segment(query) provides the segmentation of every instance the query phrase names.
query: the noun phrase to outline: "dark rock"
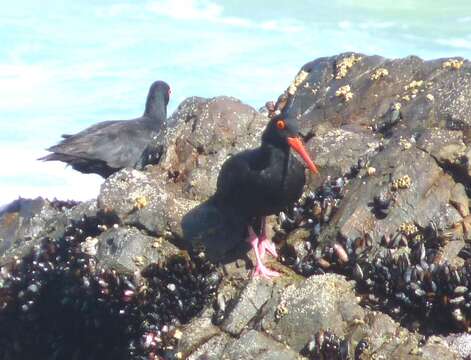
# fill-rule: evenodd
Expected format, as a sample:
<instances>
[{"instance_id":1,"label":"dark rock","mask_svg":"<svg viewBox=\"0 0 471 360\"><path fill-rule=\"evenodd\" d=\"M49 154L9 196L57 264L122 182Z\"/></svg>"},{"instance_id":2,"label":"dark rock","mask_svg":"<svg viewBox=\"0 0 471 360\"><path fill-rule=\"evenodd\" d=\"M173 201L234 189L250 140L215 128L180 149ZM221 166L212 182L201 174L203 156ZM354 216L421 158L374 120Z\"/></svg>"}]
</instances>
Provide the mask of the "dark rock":
<instances>
[{"instance_id":1,"label":"dark rock","mask_svg":"<svg viewBox=\"0 0 471 360\"><path fill-rule=\"evenodd\" d=\"M241 336L238 340L234 341L227 346L224 352L225 357L231 360L243 359L260 360L295 360L299 359L299 354L288 347L275 341L271 338L260 332L253 330L249 330Z\"/></svg>"},{"instance_id":2,"label":"dark rock","mask_svg":"<svg viewBox=\"0 0 471 360\"><path fill-rule=\"evenodd\" d=\"M262 325L265 331L271 334L274 338L284 342L297 351L301 351L308 341L311 335L321 330L330 329L341 337L346 334L348 323L354 319L361 320L364 314L353 292L353 284L346 281L342 276L333 275L312 276L304 281L290 285L282 291L280 301L270 312L272 314L263 320Z\"/></svg>"},{"instance_id":3,"label":"dark rock","mask_svg":"<svg viewBox=\"0 0 471 360\"><path fill-rule=\"evenodd\" d=\"M322 170L321 175L323 179L327 176L337 177L345 174L349 172L351 168L357 164L360 158L366 158L371 155L376 153L381 143L381 137L358 126L343 126L339 128L334 128L330 124L320 126L314 138L308 142L307 147L311 154L314 154L316 163ZM311 180L316 182L316 177Z\"/></svg>"},{"instance_id":4,"label":"dark rock","mask_svg":"<svg viewBox=\"0 0 471 360\"><path fill-rule=\"evenodd\" d=\"M182 330L181 340L178 343L178 352L182 354L182 356L186 358L192 352L194 357L197 354L193 353L198 349L199 352L205 352L200 346L212 342L214 337L221 335L221 330L213 324L211 320L212 312L207 309L197 318L196 318L186 325Z\"/></svg>"},{"instance_id":5,"label":"dark rock","mask_svg":"<svg viewBox=\"0 0 471 360\"><path fill-rule=\"evenodd\" d=\"M208 99L193 97L183 101L169 120L169 128L158 138L157 142L161 142L164 150L160 163L162 170L168 173L178 185L185 197L199 201L205 200L215 192L217 177L220 167L227 157L245 149L259 145L261 133L268 119L249 106L242 103L236 99L228 97L219 97Z\"/></svg>"},{"instance_id":6,"label":"dark rock","mask_svg":"<svg viewBox=\"0 0 471 360\"><path fill-rule=\"evenodd\" d=\"M182 236L181 221L184 214L198 203L184 198L179 193L179 189L167 179L165 175L156 176L136 170L124 169L110 176L103 184L98 199L98 206L103 212L114 214L124 224L135 226L157 236L162 236L167 231Z\"/></svg>"},{"instance_id":7,"label":"dark rock","mask_svg":"<svg viewBox=\"0 0 471 360\"><path fill-rule=\"evenodd\" d=\"M463 135L462 131L455 131L437 128L433 128L431 129L427 129L422 132L417 142L417 147L425 151L435 158L440 164L456 164L464 154L466 149L466 146L463 141Z\"/></svg>"},{"instance_id":8,"label":"dark rock","mask_svg":"<svg viewBox=\"0 0 471 360\"><path fill-rule=\"evenodd\" d=\"M375 176L357 178L350 183L350 187L337 212L327 230L321 234L321 239L331 238L337 229L342 237L354 239L368 233L375 242L379 243L383 234L394 234L398 232L401 225L405 223L411 223L425 228L432 220L442 223L444 228L449 227L463 218L458 211L450 204L451 192L455 184L453 178L445 173L428 154L414 147L407 149L403 148L399 139L393 140L369 162L376 170ZM371 210L371 203L377 194L390 192L393 200L386 218L378 218ZM401 181L405 182L396 186Z\"/></svg>"},{"instance_id":9,"label":"dark rock","mask_svg":"<svg viewBox=\"0 0 471 360\"><path fill-rule=\"evenodd\" d=\"M261 312L262 308L271 296L272 293L273 283L261 278L252 278L247 284L241 292L231 310L227 315L225 320L222 325L223 330L234 336L239 335L249 323L252 320Z\"/></svg>"},{"instance_id":10,"label":"dark rock","mask_svg":"<svg viewBox=\"0 0 471 360\"><path fill-rule=\"evenodd\" d=\"M7 206L0 214L0 255L3 255L6 251L12 247L18 247L38 237L54 231L54 222L59 215L60 211L52 207L50 203L46 200L41 198L31 199L23 199L19 198Z\"/></svg>"},{"instance_id":11,"label":"dark rock","mask_svg":"<svg viewBox=\"0 0 471 360\"><path fill-rule=\"evenodd\" d=\"M228 343L232 341L231 337L227 334L223 333L213 337L208 341L201 346L186 359L190 360L215 360L224 359L225 349Z\"/></svg>"},{"instance_id":12,"label":"dark rock","mask_svg":"<svg viewBox=\"0 0 471 360\"><path fill-rule=\"evenodd\" d=\"M85 216L96 216L97 212L96 204L96 200L80 203L72 202L51 201L40 198L34 199L19 199L6 206L0 214L0 264L8 263L14 256L21 257L25 255L45 237L54 238L61 237L68 223L73 222L77 222Z\"/></svg>"},{"instance_id":13,"label":"dark rock","mask_svg":"<svg viewBox=\"0 0 471 360\"><path fill-rule=\"evenodd\" d=\"M372 127L376 122L390 112L391 104L401 103L401 112L405 125L410 129L420 129L436 126L453 130L468 129L471 124L471 106L465 99L469 98L471 90L471 80L469 76L471 65L466 61L458 71L443 67L444 59L425 61L415 56L391 60L376 56L366 56L362 54L347 53L327 58L320 58L304 65L301 69L310 73L296 94L291 111L299 115L305 128L315 132L319 125L329 123L336 127L341 125L354 123ZM353 96L350 101L345 101L335 93L340 87L349 84ZM356 58L356 62L351 61L351 65L343 76L337 79L339 74L338 65L352 55ZM373 74L379 69L385 69L389 72L386 76L373 79Z\"/></svg>"},{"instance_id":14,"label":"dark rock","mask_svg":"<svg viewBox=\"0 0 471 360\"><path fill-rule=\"evenodd\" d=\"M230 209L226 209L215 206L213 202L210 200L204 202L192 209L184 215L181 221L182 235L187 246L195 248L204 248L209 258L216 261L222 259L231 253L240 255L234 251L237 247L248 248L248 244L244 243L243 240L247 230L247 225L244 219L240 218L240 214L235 213ZM233 256L230 256L227 261L232 260Z\"/></svg>"},{"instance_id":15,"label":"dark rock","mask_svg":"<svg viewBox=\"0 0 471 360\"><path fill-rule=\"evenodd\" d=\"M119 227L109 229L98 236L97 241L97 251L96 255L102 265L106 268L118 269L120 272L133 274L152 263L163 264L170 257L178 254L180 250L169 242L162 238L157 238L145 235L136 228Z\"/></svg>"},{"instance_id":16,"label":"dark rock","mask_svg":"<svg viewBox=\"0 0 471 360\"><path fill-rule=\"evenodd\" d=\"M300 228L295 230L289 234L286 240L286 247L288 248L285 250L294 255L294 257L301 259L308 255L308 252L306 240L310 235L310 231L304 228Z\"/></svg>"}]
</instances>

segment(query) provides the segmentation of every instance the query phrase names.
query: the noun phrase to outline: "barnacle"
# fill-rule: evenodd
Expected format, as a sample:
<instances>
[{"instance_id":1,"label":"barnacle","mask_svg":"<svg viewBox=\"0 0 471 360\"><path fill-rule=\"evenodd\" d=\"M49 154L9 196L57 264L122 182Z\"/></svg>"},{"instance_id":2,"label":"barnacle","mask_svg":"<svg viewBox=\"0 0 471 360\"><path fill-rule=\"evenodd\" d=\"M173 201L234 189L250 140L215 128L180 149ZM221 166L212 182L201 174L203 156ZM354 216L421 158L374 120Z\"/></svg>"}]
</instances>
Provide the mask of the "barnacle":
<instances>
[{"instance_id":1,"label":"barnacle","mask_svg":"<svg viewBox=\"0 0 471 360\"><path fill-rule=\"evenodd\" d=\"M411 187L412 181L409 175L405 175L393 181L392 185L391 186L392 190L402 189L406 189Z\"/></svg>"},{"instance_id":2,"label":"barnacle","mask_svg":"<svg viewBox=\"0 0 471 360\"><path fill-rule=\"evenodd\" d=\"M442 68L447 69L457 70L461 68L463 66L464 62L463 60L455 59L449 59L442 63Z\"/></svg>"},{"instance_id":3,"label":"barnacle","mask_svg":"<svg viewBox=\"0 0 471 360\"><path fill-rule=\"evenodd\" d=\"M353 54L351 56L343 58L341 61L336 64L336 72L335 79L339 80L340 79L344 78L347 74L349 69L355 64L361 60L361 57L358 57Z\"/></svg>"},{"instance_id":4,"label":"barnacle","mask_svg":"<svg viewBox=\"0 0 471 360\"><path fill-rule=\"evenodd\" d=\"M337 90L335 94L338 97L342 97L345 102L347 102L353 97L353 93L352 93L349 85L344 85Z\"/></svg>"},{"instance_id":5,"label":"barnacle","mask_svg":"<svg viewBox=\"0 0 471 360\"><path fill-rule=\"evenodd\" d=\"M378 68L371 74L370 79L373 80L377 80L383 77L385 77L389 75L389 71L387 69L383 68Z\"/></svg>"}]
</instances>

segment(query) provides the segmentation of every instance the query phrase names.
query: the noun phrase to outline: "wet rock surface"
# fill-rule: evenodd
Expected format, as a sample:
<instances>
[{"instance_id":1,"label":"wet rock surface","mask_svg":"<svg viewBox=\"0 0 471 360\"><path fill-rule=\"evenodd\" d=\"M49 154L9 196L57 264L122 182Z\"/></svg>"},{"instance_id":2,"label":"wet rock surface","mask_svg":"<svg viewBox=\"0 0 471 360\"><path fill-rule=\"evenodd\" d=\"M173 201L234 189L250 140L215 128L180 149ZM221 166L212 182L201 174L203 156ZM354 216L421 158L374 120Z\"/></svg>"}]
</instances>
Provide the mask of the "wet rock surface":
<instances>
[{"instance_id":1,"label":"wet rock surface","mask_svg":"<svg viewBox=\"0 0 471 360\"><path fill-rule=\"evenodd\" d=\"M257 145L268 117L230 97L188 98L178 108L147 151L155 164L141 171L124 168L104 181L98 199L83 203L20 199L0 211L0 323L0 359L26 358L155 359L381 359L467 359L471 342L466 334L471 325L471 222L469 198L471 194L471 67L468 61L441 59L426 62L414 56L396 60L350 53L316 60L303 66L284 99L290 113L299 119L308 149L320 168L320 177L310 177L304 195L295 205L270 221L281 264L271 260L269 264L284 275L273 280L250 279L253 258L246 256L245 225L236 214L220 212L211 202L220 165L232 154ZM86 334L77 341L75 333Z\"/></svg>"}]
</instances>

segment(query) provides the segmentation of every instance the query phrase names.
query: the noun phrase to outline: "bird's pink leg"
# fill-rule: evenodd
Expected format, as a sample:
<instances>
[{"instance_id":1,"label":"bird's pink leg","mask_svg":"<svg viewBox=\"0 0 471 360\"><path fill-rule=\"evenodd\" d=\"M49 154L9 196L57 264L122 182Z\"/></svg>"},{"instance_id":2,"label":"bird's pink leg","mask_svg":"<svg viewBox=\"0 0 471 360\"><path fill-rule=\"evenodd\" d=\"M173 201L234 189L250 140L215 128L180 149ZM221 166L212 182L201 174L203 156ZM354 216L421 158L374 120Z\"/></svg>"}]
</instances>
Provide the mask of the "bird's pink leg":
<instances>
[{"instance_id":1,"label":"bird's pink leg","mask_svg":"<svg viewBox=\"0 0 471 360\"><path fill-rule=\"evenodd\" d=\"M266 217L262 217L261 222L261 234L259 238L259 253L261 258L263 259L265 255L266 251L274 257L278 257L277 253L276 248L273 242L268 239L266 235Z\"/></svg>"},{"instance_id":2,"label":"bird's pink leg","mask_svg":"<svg viewBox=\"0 0 471 360\"><path fill-rule=\"evenodd\" d=\"M281 275L277 272L267 268L263 263L259 251L259 240L257 236L253 230L251 226L248 228L249 234L248 241L251 245L254 250L256 258L256 266L252 276L260 275L269 278Z\"/></svg>"}]
</instances>

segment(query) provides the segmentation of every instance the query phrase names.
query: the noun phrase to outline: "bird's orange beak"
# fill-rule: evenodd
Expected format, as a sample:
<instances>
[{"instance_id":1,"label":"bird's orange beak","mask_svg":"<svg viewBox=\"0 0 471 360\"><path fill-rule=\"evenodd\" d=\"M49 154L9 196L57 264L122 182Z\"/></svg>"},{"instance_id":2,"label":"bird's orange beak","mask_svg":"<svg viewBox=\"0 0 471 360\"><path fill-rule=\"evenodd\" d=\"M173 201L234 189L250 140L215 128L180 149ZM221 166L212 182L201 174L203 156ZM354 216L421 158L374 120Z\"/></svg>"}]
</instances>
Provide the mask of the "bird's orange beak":
<instances>
[{"instance_id":1,"label":"bird's orange beak","mask_svg":"<svg viewBox=\"0 0 471 360\"><path fill-rule=\"evenodd\" d=\"M318 171L316 166L311 159L304 146L300 138L298 137L288 137L287 140L288 144L298 153L305 162L307 166L314 174L318 174Z\"/></svg>"}]
</instances>

